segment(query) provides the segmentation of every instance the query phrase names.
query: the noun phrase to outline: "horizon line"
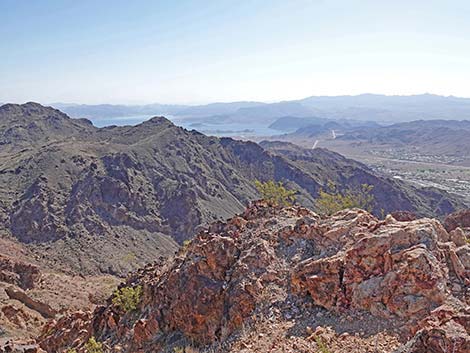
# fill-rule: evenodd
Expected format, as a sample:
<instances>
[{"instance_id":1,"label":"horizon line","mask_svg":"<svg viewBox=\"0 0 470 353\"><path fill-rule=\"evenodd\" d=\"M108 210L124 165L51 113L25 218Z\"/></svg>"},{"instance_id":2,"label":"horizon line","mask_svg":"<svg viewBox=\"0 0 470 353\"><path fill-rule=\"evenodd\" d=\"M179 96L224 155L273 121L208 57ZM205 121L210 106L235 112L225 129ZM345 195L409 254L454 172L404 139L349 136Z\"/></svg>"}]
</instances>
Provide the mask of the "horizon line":
<instances>
[{"instance_id":1,"label":"horizon line","mask_svg":"<svg viewBox=\"0 0 470 353\"><path fill-rule=\"evenodd\" d=\"M137 103L110 103L106 102L98 103L90 103L67 101L43 102L32 100L25 101L20 103L0 100L0 105L9 104L24 104L34 102L49 106L59 105L92 106L108 105L113 106L125 106L129 107L136 106L158 105L181 106L201 106L217 104L246 103L272 104L288 102L294 102L312 98L324 98L347 97L374 96L393 97L406 97L429 96L448 98L465 99L470 99L470 97L458 96L452 94L448 95L438 94L427 92L415 94L386 94L365 92L367 93L353 94L329 95L312 95L301 98L288 100L274 100L262 101L246 99L248 100L218 101L211 101L196 103L197 102L189 103L164 103L156 101Z\"/></svg>"}]
</instances>

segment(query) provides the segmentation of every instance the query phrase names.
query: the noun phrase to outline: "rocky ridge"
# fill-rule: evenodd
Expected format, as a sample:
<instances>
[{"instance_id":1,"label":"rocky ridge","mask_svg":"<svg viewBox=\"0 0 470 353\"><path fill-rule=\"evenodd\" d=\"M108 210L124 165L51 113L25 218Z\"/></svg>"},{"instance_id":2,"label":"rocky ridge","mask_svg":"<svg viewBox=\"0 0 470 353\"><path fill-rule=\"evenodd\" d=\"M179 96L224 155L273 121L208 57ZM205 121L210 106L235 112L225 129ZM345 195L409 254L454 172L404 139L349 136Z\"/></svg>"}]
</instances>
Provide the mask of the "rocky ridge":
<instances>
[{"instance_id":1,"label":"rocky ridge","mask_svg":"<svg viewBox=\"0 0 470 353\"><path fill-rule=\"evenodd\" d=\"M207 136L175 126L164 117L156 117L136 126L97 128L85 119L72 119L58 110L35 103L20 105L8 104L0 107L0 237L16 239L32 250L43 266L68 273L95 275L101 273L124 275L157 257L171 255L185 239L189 239L202 227L214 221L229 218L243 210L247 202L258 197L253 183L254 179L283 181L288 187L299 191L298 201L305 206L312 207L319 190L331 179L340 187L360 185L366 183L373 185L377 203L374 209L375 214L403 209L430 216L447 214L462 205L460 201L436 190L414 188L376 175L364 165L323 149L289 151L289 146L261 146L254 143Z\"/></svg>"},{"instance_id":2,"label":"rocky ridge","mask_svg":"<svg viewBox=\"0 0 470 353\"><path fill-rule=\"evenodd\" d=\"M309 352L326 349L336 352L435 352L464 353L470 351L470 248L466 232L459 227L449 232L436 220L427 218L399 221L389 215L382 221L367 212L356 209L343 211L325 219L303 207L277 208L262 202L255 202L241 214L224 222L217 222L202 231L171 261L149 265L131 275L122 287L142 286L143 294L136 310L124 312L109 299L107 305L98 307L92 312L77 312L50 322L36 342L48 353L62 352L71 348L84 353L84 345L92 335L103 344L106 352L201 352L205 351L244 352Z\"/></svg>"}]
</instances>

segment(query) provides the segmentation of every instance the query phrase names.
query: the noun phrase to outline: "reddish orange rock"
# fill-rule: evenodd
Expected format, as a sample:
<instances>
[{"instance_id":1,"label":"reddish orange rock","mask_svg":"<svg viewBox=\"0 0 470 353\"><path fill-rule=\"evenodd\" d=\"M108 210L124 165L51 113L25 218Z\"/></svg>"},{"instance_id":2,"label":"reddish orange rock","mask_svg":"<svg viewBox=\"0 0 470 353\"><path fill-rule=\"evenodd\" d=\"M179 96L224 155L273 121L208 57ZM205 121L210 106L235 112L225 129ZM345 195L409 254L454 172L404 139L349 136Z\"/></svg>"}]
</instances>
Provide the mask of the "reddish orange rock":
<instances>
[{"instance_id":1,"label":"reddish orange rock","mask_svg":"<svg viewBox=\"0 0 470 353\"><path fill-rule=\"evenodd\" d=\"M438 221L431 219L399 221L390 216L381 221L365 211L356 209L342 211L330 217L320 217L308 210L295 207L282 208L272 207L263 202L254 202L243 214L228 221L215 223L202 232L170 262L151 264L131 275L124 286L142 286L142 297L136 310L125 314L109 300L106 306L97 308L93 313L75 313L48 324L39 340L40 346L49 353L62 353L65 349L74 348L80 353L89 337L93 336L112 351L125 353L162 351L174 337L197 346L207 346L217 342L222 345L238 337L241 327L246 328L256 315L262 315L269 323L275 312L293 324L297 317L311 317L312 303L348 317L359 310L376 319L404 322L410 334L417 334L404 348L407 353L440 352L436 347L455 343L455 352L462 353L467 349L470 327L468 304L465 299L470 273L470 246L461 243L458 234L449 234Z\"/></svg>"}]
</instances>

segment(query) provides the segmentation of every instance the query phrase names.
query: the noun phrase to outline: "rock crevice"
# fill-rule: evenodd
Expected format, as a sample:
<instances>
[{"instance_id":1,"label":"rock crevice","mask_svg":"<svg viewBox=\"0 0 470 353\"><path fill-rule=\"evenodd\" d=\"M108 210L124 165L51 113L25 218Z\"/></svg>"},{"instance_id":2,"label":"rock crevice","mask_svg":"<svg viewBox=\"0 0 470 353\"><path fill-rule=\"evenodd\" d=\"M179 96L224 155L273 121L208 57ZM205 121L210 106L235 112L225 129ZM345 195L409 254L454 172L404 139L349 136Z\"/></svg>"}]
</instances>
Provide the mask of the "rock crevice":
<instances>
[{"instance_id":1,"label":"rock crevice","mask_svg":"<svg viewBox=\"0 0 470 353\"><path fill-rule=\"evenodd\" d=\"M401 348L403 352L446 352L435 347L451 347L455 353L467 353L470 342L469 300L470 246L453 243L452 237L438 221L429 219L399 221L390 216L381 221L365 211L355 209L342 211L330 217L322 218L303 207L273 208L262 202L254 202L244 213L223 223L217 222L201 232L169 263L150 265L130 276L125 286L142 285L143 293L138 310L125 314L110 301L106 306L97 308L94 313L76 313L49 324L38 341L44 351L56 353L71 347L82 353L84 343L91 334L111 348L123 352L145 352L164 351L176 336L203 347L216 342L229 342L235 340L240 329L263 310L273 311L286 310L281 314L287 317L308 317L318 308L346 316L359 311L386 322L404 322L399 339L409 341Z\"/></svg>"}]
</instances>

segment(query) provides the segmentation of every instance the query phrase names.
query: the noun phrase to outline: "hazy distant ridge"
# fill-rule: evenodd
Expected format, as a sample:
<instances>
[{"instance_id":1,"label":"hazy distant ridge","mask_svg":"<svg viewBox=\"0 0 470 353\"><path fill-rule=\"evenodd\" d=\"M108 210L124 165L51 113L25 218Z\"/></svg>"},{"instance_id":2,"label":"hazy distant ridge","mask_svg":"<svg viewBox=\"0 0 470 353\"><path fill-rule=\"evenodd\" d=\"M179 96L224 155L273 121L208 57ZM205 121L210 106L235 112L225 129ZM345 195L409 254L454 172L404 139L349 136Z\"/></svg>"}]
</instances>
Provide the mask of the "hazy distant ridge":
<instances>
[{"instance_id":1,"label":"hazy distant ridge","mask_svg":"<svg viewBox=\"0 0 470 353\"><path fill-rule=\"evenodd\" d=\"M93 105L85 105L56 103L52 105L73 117L104 118L138 115L151 115L164 114L180 117L217 119L221 121L249 121L254 119L265 122L272 122L278 118L286 116L327 118L332 119L344 119L367 120L387 122L399 122L423 119L454 119L459 120L470 119L470 98L448 97L428 94L405 96L391 96L371 94L363 94L354 96L314 96L298 100L278 102L276 103L246 102L215 103L195 106L183 105L150 104L146 105L113 105L109 104Z\"/></svg>"}]
</instances>

